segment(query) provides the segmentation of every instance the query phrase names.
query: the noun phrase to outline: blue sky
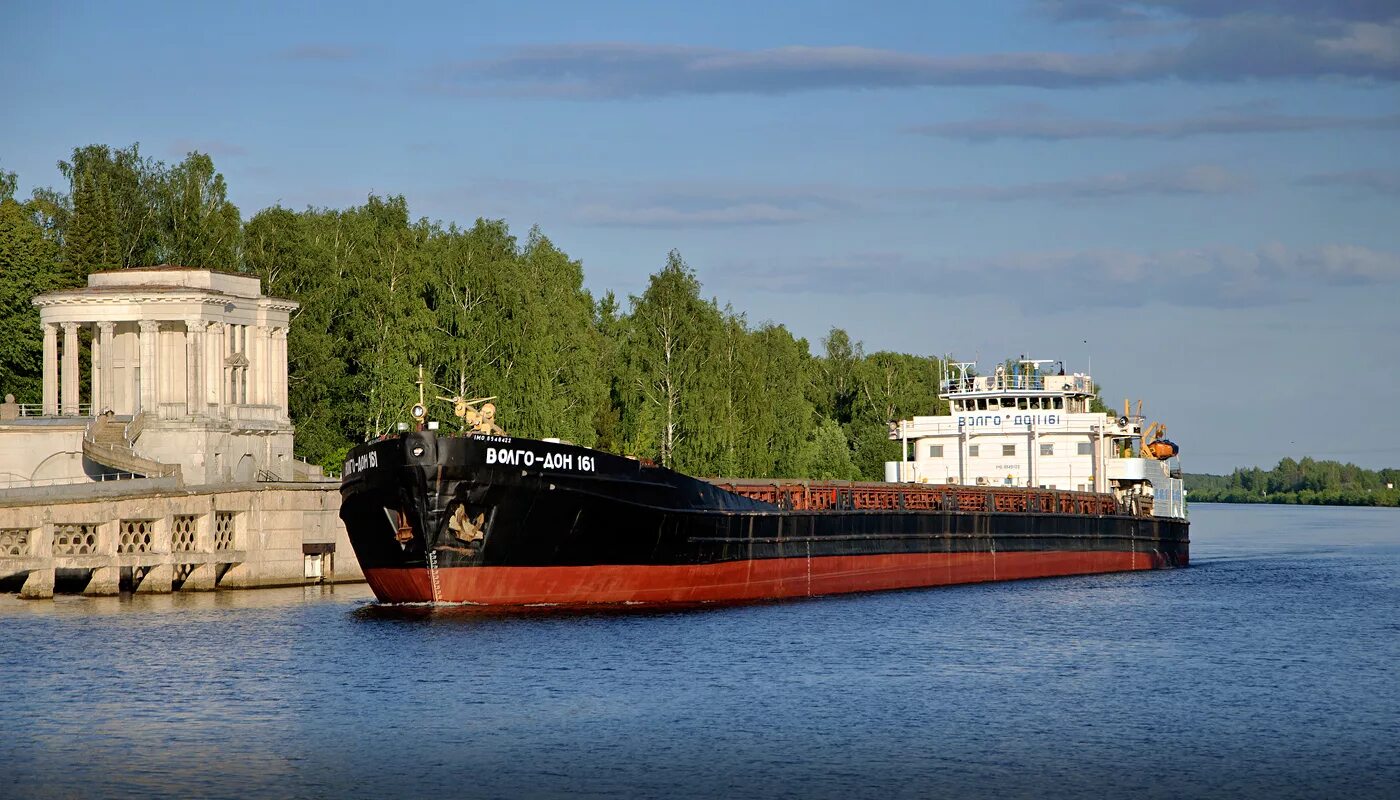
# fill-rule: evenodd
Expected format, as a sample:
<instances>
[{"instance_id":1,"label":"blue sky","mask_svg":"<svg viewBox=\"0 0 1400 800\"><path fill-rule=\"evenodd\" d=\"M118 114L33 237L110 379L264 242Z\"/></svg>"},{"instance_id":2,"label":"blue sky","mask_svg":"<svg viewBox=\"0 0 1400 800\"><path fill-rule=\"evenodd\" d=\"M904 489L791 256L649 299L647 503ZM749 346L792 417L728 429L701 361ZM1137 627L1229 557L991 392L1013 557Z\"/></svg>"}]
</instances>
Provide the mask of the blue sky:
<instances>
[{"instance_id":1,"label":"blue sky","mask_svg":"<svg viewBox=\"0 0 1400 800\"><path fill-rule=\"evenodd\" d=\"M212 154L245 218L265 206L350 206L371 192L405 194L416 215L468 224L479 216L505 218L519 234L535 224L584 264L590 288L635 294L674 246L698 272L707 292L757 321L779 320L815 344L832 325L845 328L868 348L995 359L1022 354L1093 367L1109 398L1143 397L1181 445L1188 469L1216 471L1306 453L1376 466L1400 464L1400 90L1400 6L1393 1L1163 0L1133 4L1061 0L1017 3L703 3L183 4L11 3L0 31L0 65L10 77L1 96L0 167L19 172L22 188L60 183L55 162L83 143L131 144L169 161L195 148Z\"/></svg>"}]
</instances>

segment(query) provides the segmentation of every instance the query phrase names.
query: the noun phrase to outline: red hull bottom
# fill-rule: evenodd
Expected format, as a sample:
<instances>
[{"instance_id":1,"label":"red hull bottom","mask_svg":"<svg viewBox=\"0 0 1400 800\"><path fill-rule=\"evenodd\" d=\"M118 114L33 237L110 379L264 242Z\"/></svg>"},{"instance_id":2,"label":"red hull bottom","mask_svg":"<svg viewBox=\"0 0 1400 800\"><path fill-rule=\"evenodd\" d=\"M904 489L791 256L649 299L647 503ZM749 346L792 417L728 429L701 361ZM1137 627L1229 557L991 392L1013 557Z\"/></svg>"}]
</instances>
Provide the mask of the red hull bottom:
<instances>
[{"instance_id":1,"label":"red hull bottom","mask_svg":"<svg viewBox=\"0 0 1400 800\"><path fill-rule=\"evenodd\" d=\"M712 602L735 602L1059 576L1154 569L1167 566L1159 554L1105 551L1053 551L992 553L928 553L794 558L667 566L607 565L572 567L457 567L436 569L436 581L428 568L373 568L364 570L368 583L381 602L469 603L493 606L627 604L686 604Z\"/></svg>"}]
</instances>

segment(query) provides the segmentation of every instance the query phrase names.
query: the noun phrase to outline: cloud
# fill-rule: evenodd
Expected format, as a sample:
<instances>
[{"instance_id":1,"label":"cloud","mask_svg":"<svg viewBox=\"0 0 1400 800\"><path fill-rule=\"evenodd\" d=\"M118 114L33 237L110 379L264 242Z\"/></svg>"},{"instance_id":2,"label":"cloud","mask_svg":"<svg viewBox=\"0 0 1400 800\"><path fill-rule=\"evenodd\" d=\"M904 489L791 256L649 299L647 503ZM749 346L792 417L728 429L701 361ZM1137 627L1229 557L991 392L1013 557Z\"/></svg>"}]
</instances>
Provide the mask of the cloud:
<instances>
[{"instance_id":1,"label":"cloud","mask_svg":"<svg viewBox=\"0 0 1400 800\"><path fill-rule=\"evenodd\" d=\"M191 152L197 151L212 156L218 156L237 157L247 155L247 150L243 146L222 140L202 139L204 140L178 139L172 142L168 149L169 154L173 157L183 158Z\"/></svg>"},{"instance_id":2,"label":"cloud","mask_svg":"<svg viewBox=\"0 0 1400 800\"><path fill-rule=\"evenodd\" d=\"M1384 116L1350 116L1294 115L1255 111L1239 110L1150 122L1135 122L1067 117L1050 114L1026 114L932 124L911 128L910 132L935 137L977 142L1011 139L1058 141L1092 138L1132 139L1178 139L1196 136L1299 132L1327 130L1400 130L1400 114Z\"/></svg>"},{"instance_id":3,"label":"cloud","mask_svg":"<svg viewBox=\"0 0 1400 800\"><path fill-rule=\"evenodd\" d=\"M1298 182L1304 185L1319 186L1331 186L1364 189L1387 195L1400 195L1400 170L1371 169L1362 170L1322 173L1306 176Z\"/></svg>"},{"instance_id":4,"label":"cloud","mask_svg":"<svg viewBox=\"0 0 1400 800\"><path fill-rule=\"evenodd\" d=\"M1039 0L1038 8L1051 18L1061 21L1113 21L1158 16L1174 17L1201 20L1248 14L1266 14L1323 20L1383 21L1395 18L1398 14L1393 0L1236 0L1226 3L1215 0L1139 0L1132 2L1117 0Z\"/></svg>"},{"instance_id":5,"label":"cloud","mask_svg":"<svg viewBox=\"0 0 1400 800\"><path fill-rule=\"evenodd\" d=\"M479 177L467 184L440 188L424 195L430 202L443 207L490 202L493 214L561 220L579 224L613 227L678 228L779 225L821 220L843 214L852 215L876 206L880 194L869 188L820 184L770 184L741 180L565 180L541 181L515 178Z\"/></svg>"},{"instance_id":6,"label":"cloud","mask_svg":"<svg viewBox=\"0 0 1400 800\"><path fill-rule=\"evenodd\" d=\"M1287 80L1340 77L1389 82L1400 79L1400 16L1384 23L1366 23L1301 20L1296 18L1247 14L1195 23L1188 41L1178 49L1162 52L1155 66L1164 76L1189 81Z\"/></svg>"},{"instance_id":7,"label":"cloud","mask_svg":"<svg viewBox=\"0 0 1400 800\"><path fill-rule=\"evenodd\" d=\"M1282 15L1259 12L1212 13L1204 3L1155 3L1154 14L1177 13L1172 24L1155 30L1165 39L1150 46L1101 52L1015 52L972 54L928 54L852 46L791 46L752 50L622 42L564 43L510 47L491 57L439 65L431 76L430 89L450 94L486 94L587 99L723 94L779 95L818 90L862 90L919 87L1023 86L1055 89L1170 80L1211 83L1251 80L1304 80L1341 77L1374 82L1400 81L1400 14L1383 17L1368 4L1353 14ZM1056 19L1109 19L1112 13L1106 3L1088 2L1051 5ZM1104 41L1121 49L1122 37L1109 36Z\"/></svg>"},{"instance_id":8,"label":"cloud","mask_svg":"<svg viewBox=\"0 0 1400 800\"><path fill-rule=\"evenodd\" d=\"M585 224L624 227L673 228L796 224L869 213L886 214L909 210L915 204L1080 200L1087 201L1144 196L1196 196L1228 194L1252 187L1249 177L1215 165L1208 164L1018 184L887 188L860 186L723 184L715 182L591 185L565 189L575 221Z\"/></svg>"},{"instance_id":9,"label":"cloud","mask_svg":"<svg viewBox=\"0 0 1400 800\"><path fill-rule=\"evenodd\" d=\"M1205 164L1016 184L907 187L822 184L767 184L741 180L643 181L538 181L515 179L479 178L466 185L442 188L426 195L427 200L443 208L468 203L478 206L488 197L494 214L568 220L581 225L645 228L707 228L814 223L876 215L925 212L930 206L947 203L1003 203L1021 201L1090 201L1136 197L1211 196L1247 190L1254 185L1249 176L1215 165Z\"/></svg>"},{"instance_id":10,"label":"cloud","mask_svg":"<svg viewBox=\"0 0 1400 800\"><path fill-rule=\"evenodd\" d=\"M867 189L818 185L764 185L741 182L729 184L712 181L662 182L581 187L574 197L575 209L572 216L581 223L609 226L672 228L739 226L789 224L816 221L843 212L851 212L875 201L875 193Z\"/></svg>"},{"instance_id":11,"label":"cloud","mask_svg":"<svg viewBox=\"0 0 1400 800\"><path fill-rule=\"evenodd\" d=\"M1245 176L1215 165L1198 165L1185 168L1113 173L1072 179L1001 186L967 186L910 190L906 193L928 199L1005 202L1040 199L1071 199L1088 200L1138 196L1169 196L1225 194L1249 188L1253 183Z\"/></svg>"},{"instance_id":12,"label":"cloud","mask_svg":"<svg viewBox=\"0 0 1400 800\"><path fill-rule=\"evenodd\" d=\"M911 293L945 297L999 294L1028 312L1096 307L1137 307L1153 301L1184 307L1231 308L1272 305L1305 299L1328 287L1393 284L1400 281L1400 254L1344 244L1298 249L1274 243L1251 249L1217 246L1146 253L1114 249L1056 252L1015 253L967 259L912 259L900 253L870 253L796 262L729 265L725 272L741 279L751 288L783 293Z\"/></svg>"},{"instance_id":13,"label":"cloud","mask_svg":"<svg viewBox=\"0 0 1400 800\"><path fill-rule=\"evenodd\" d=\"M578 210L577 217L582 222L606 226L675 228L784 224L809 221L815 217L812 213L768 204L748 203L714 208L686 210L663 206L647 206L631 208L618 208L607 205L587 205Z\"/></svg>"},{"instance_id":14,"label":"cloud","mask_svg":"<svg viewBox=\"0 0 1400 800\"><path fill-rule=\"evenodd\" d=\"M363 56L367 52L366 48L357 46L319 43L304 43L281 50L277 55L284 60L303 61L343 62L353 60Z\"/></svg>"},{"instance_id":15,"label":"cloud","mask_svg":"<svg viewBox=\"0 0 1400 800\"><path fill-rule=\"evenodd\" d=\"M653 45L622 43L581 43L517 47L498 57L447 65L439 69L433 86L448 93L496 93L578 99L732 93L774 95L821 89L869 89L918 86L992 85L1061 86L1096 85L1127 79L1143 57L1049 53L1021 53L963 56L932 56L860 47L818 47L796 46L750 51L675 45Z\"/></svg>"}]
</instances>

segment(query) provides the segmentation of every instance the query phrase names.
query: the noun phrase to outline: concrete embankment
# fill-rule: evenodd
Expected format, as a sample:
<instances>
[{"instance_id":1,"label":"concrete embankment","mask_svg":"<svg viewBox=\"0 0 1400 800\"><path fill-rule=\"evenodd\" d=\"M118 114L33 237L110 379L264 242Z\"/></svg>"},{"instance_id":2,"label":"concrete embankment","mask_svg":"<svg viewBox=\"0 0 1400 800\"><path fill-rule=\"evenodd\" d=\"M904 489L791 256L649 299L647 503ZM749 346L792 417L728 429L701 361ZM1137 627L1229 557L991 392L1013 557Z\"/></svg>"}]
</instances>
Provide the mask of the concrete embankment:
<instances>
[{"instance_id":1,"label":"concrete embankment","mask_svg":"<svg viewBox=\"0 0 1400 800\"><path fill-rule=\"evenodd\" d=\"M283 586L364 580L338 516L340 501L338 482L263 482L178 489L170 480L138 480L0 491L0 584L29 598L51 597L56 585L91 595L115 594L124 588L141 593Z\"/></svg>"}]
</instances>

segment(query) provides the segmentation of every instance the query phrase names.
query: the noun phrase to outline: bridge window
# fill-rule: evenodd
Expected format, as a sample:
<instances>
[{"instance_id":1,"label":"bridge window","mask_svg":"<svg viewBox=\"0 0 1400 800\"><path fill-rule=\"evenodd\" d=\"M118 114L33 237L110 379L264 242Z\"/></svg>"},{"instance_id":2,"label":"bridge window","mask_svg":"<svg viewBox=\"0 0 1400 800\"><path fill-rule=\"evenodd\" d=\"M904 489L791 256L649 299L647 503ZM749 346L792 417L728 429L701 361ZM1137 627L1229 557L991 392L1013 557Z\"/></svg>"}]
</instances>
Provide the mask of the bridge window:
<instances>
[{"instance_id":1,"label":"bridge window","mask_svg":"<svg viewBox=\"0 0 1400 800\"><path fill-rule=\"evenodd\" d=\"M968 453L969 457L978 457L979 453L979 445L970 445L968 448Z\"/></svg>"},{"instance_id":2,"label":"bridge window","mask_svg":"<svg viewBox=\"0 0 1400 800\"><path fill-rule=\"evenodd\" d=\"M1016 444L1006 444L1002 446L1002 456L1016 456Z\"/></svg>"},{"instance_id":3,"label":"bridge window","mask_svg":"<svg viewBox=\"0 0 1400 800\"><path fill-rule=\"evenodd\" d=\"M1041 443L1039 452L1041 456L1053 456L1053 443Z\"/></svg>"},{"instance_id":4,"label":"bridge window","mask_svg":"<svg viewBox=\"0 0 1400 800\"><path fill-rule=\"evenodd\" d=\"M1085 455L1092 455L1092 442L1079 442L1077 446L1077 454L1082 456Z\"/></svg>"},{"instance_id":5,"label":"bridge window","mask_svg":"<svg viewBox=\"0 0 1400 800\"><path fill-rule=\"evenodd\" d=\"M928 458L943 458L943 445L928 445Z\"/></svg>"}]
</instances>

